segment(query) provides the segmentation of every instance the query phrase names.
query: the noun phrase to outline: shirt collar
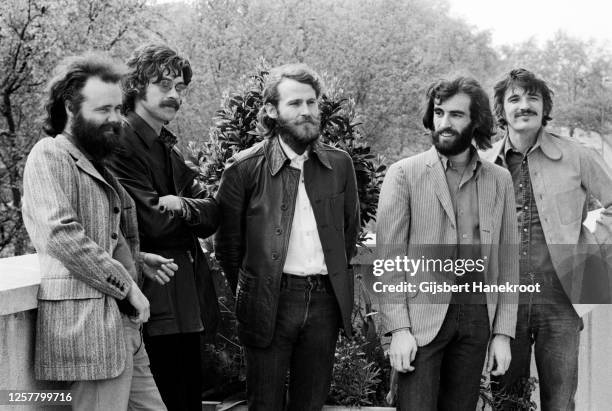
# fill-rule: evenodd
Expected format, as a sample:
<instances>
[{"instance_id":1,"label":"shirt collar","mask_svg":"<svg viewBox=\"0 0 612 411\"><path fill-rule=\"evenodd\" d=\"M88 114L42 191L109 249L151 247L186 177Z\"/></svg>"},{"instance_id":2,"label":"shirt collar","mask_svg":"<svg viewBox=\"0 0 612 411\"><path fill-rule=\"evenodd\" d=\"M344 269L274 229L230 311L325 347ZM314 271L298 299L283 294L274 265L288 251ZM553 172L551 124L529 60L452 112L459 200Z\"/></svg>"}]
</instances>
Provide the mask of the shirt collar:
<instances>
[{"instance_id":1,"label":"shirt collar","mask_svg":"<svg viewBox=\"0 0 612 411\"><path fill-rule=\"evenodd\" d=\"M175 145L177 141L176 136L165 127L162 127L160 135L157 135L153 128L141 117L132 110L127 116L127 121L130 125L137 133L148 147L149 149L157 139L170 148Z\"/></svg>"},{"instance_id":2,"label":"shirt collar","mask_svg":"<svg viewBox=\"0 0 612 411\"><path fill-rule=\"evenodd\" d=\"M302 155L297 154L289 145L284 142L283 138L279 136L278 138L280 145L288 159L292 162L297 159L300 158L304 161L306 161L309 157L309 149L307 148Z\"/></svg>"},{"instance_id":3,"label":"shirt collar","mask_svg":"<svg viewBox=\"0 0 612 411\"><path fill-rule=\"evenodd\" d=\"M477 150L473 145L470 145L470 157L468 162L468 166L475 172L477 168L482 162ZM443 167L446 172L448 168L450 161L448 157L442 154L436 150L437 152Z\"/></svg>"},{"instance_id":4,"label":"shirt collar","mask_svg":"<svg viewBox=\"0 0 612 411\"><path fill-rule=\"evenodd\" d=\"M505 144L503 150L505 158L507 156L509 151L511 150L515 152L520 153L514 146L509 136L507 131L506 133ZM535 143L527 150L527 155L539 148L541 144L542 134L543 128L540 128L536 137Z\"/></svg>"}]
</instances>

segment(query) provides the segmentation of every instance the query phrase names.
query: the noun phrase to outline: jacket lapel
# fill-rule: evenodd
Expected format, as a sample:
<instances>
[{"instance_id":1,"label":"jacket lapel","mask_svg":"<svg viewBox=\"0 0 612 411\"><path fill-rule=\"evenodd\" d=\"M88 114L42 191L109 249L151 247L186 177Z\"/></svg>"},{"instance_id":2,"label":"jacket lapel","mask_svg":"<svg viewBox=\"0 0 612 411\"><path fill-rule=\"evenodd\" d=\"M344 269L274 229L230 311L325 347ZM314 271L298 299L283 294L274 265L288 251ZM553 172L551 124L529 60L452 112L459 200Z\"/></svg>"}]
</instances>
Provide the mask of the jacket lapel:
<instances>
[{"instance_id":1,"label":"jacket lapel","mask_svg":"<svg viewBox=\"0 0 612 411\"><path fill-rule=\"evenodd\" d=\"M74 145L67 137L62 134L58 134L55 138L58 144L65 148L75 160L76 166L84 172L88 174L106 186L112 188L108 182L107 182L90 161L79 148Z\"/></svg>"},{"instance_id":2,"label":"jacket lapel","mask_svg":"<svg viewBox=\"0 0 612 411\"><path fill-rule=\"evenodd\" d=\"M428 176L435 193L453 225L456 226L456 222L455 215L444 171L441 162L434 146L427 153L427 170Z\"/></svg>"}]
</instances>

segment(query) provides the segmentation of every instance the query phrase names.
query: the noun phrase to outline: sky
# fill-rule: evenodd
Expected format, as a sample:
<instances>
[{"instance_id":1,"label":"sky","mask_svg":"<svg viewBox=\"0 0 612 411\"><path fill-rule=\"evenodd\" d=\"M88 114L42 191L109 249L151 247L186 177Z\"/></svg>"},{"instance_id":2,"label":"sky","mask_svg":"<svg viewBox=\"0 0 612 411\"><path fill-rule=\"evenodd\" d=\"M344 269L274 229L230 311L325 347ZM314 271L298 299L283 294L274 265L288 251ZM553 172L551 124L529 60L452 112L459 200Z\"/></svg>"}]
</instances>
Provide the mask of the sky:
<instances>
[{"instance_id":1,"label":"sky","mask_svg":"<svg viewBox=\"0 0 612 411\"><path fill-rule=\"evenodd\" d=\"M584 40L593 38L601 45L612 51L612 1L606 0L495 0L447 0L450 5L449 15L459 17L480 29L487 29L491 31L493 44L497 46L505 44L515 44L534 36L541 43L553 37L555 32L562 29L569 34Z\"/></svg>"}]
</instances>

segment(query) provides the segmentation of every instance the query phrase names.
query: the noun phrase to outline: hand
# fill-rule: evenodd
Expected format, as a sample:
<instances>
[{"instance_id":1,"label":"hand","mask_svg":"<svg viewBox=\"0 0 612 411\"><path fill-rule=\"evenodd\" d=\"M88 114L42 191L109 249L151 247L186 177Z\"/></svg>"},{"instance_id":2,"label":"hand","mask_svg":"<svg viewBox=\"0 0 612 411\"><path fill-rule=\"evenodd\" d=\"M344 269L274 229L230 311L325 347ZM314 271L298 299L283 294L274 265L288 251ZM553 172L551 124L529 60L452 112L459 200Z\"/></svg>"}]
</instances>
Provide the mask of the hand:
<instances>
[{"instance_id":1,"label":"hand","mask_svg":"<svg viewBox=\"0 0 612 411\"><path fill-rule=\"evenodd\" d=\"M168 283L178 268L178 266L173 259L168 259L156 254L150 253L144 253L143 260L143 273L150 279L157 282L162 285Z\"/></svg>"},{"instance_id":2,"label":"hand","mask_svg":"<svg viewBox=\"0 0 612 411\"><path fill-rule=\"evenodd\" d=\"M511 361L510 337L506 335L496 334L493 338L489 346L487 365L486 370L494 376L504 375L508 369ZM492 368L496 365L495 369Z\"/></svg>"},{"instance_id":3,"label":"hand","mask_svg":"<svg viewBox=\"0 0 612 411\"><path fill-rule=\"evenodd\" d=\"M180 213L182 210L182 204L180 198L174 195L167 195L159 198L158 203L159 211L162 213L169 212L172 217L174 213Z\"/></svg>"},{"instance_id":4,"label":"hand","mask_svg":"<svg viewBox=\"0 0 612 411\"><path fill-rule=\"evenodd\" d=\"M399 372L413 371L415 368L411 364L415 358L417 350L417 344L415 338L408 329L397 331L392 334L392 338L388 354L389 355L391 367Z\"/></svg>"},{"instance_id":5,"label":"hand","mask_svg":"<svg viewBox=\"0 0 612 411\"><path fill-rule=\"evenodd\" d=\"M133 281L129 291L126 298L127 298L129 302L134 308L136 312L136 316L130 317L130 320L135 323L143 323L148 321L150 314L150 307L148 299L144 295L139 288L137 284Z\"/></svg>"}]
</instances>

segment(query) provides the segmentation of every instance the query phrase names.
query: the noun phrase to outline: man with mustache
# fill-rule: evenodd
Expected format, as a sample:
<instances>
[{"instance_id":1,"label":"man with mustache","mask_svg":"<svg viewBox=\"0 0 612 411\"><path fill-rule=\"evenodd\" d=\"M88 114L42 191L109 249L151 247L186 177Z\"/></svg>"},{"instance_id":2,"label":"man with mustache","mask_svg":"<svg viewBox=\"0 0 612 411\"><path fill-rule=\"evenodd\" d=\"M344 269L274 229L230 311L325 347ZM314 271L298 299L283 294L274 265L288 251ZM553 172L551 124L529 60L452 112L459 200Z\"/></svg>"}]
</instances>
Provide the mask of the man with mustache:
<instances>
[{"instance_id":1,"label":"man with mustache","mask_svg":"<svg viewBox=\"0 0 612 411\"><path fill-rule=\"evenodd\" d=\"M404 293L379 292L380 311L384 331L392 337L388 353L393 370L398 373L398 402L401 410L474 410L478 401L481 372L488 352L487 370L495 375L504 374L510 362L510 339L514 337L516 314L516 296L512 293L483 292L472 285L518 284L518 261L512 247L518 243L511 178L509 173L501 167L480 160L477 149L489 147L494 124L487 95L474 79L460 77L451 81L444 80L432 84L428 90L423 124L431 133L433 147L426 152L401 160L390 167L381 188L377 220L377 245L380 259L394 261L405 256L412 259L451 261L456 263L447 270L435 265L410 273L395 267L379 277L385 285L394 286L407 282L412 286ZM453 291L431 294L421 285L433 283L456 287Z\"/></svg>"},{"instance_id":2,"label":"man with mustache","mask_svg":"<svg viewBox=\"0 0 612 411\"><path fill-rule=\"evenodd\" d=\"M545 126L551 118L552 104L552 92L546 83L528 70L516 68L494 86L494 109L499 124L505 131L505 135L484 157L508 169L513 179L520 239L520 281L524 284L540 284L542 291L538 293L521 293L518 314L516 336L511 345L513 362L497 388L499 392L523 394L525 380L530 374L531 352L533 345L538 372L541 404L543 410L571 410L575 409L574 396L577 388L579 335L583 325L580 315L582 307L574 308L571 303L610 302L609 295L601 295L599 291L608 292L610 264L605 262L604 244L609 251L612 240L612 172L599 154L571 139L555 135L546 131ZM591 233L583 224L587 214L589 195L596 197L604 208L598 219L595 232ZM513 404L505 404L505 409L512 409Z\"/></svg>"},{"instance_id":3,"label":"man with mustache","mask_svg":"<svg viewBox=\"0 0 612 411\"><path fill-rule=\"evenodd\" d=\"M137 221L133 201L115 178L106 170L105 161L119 141L121 99L120 79L125 71L105 56L87 55L67 59L58 66L55 77L49 82L49 96L46 105L45 132L50 136L39 141L30 152L25 166L23 218L40 260L41 280L39 292L35 358L35 377L39 380L71 381L74 410L125 410L131 408L157 410L166 410L151 374L147 354L142 344L141 324L149 319L149 302L138 287L144 274L147 279L172 277L177 267L172 261L153 254L139 252Z\"/></svg>"},{"instance_id":4,"label":"man with mustache","mask_svg":"<svg viewBox=\"0 0 612 411\"><path fill-rule=\"evenodd\" d=\"M197 179L198 174L187 166L182 155L175 146L177 138L164 126L176 116L192 77L190 62L165 45L150 44L137 48L127 62L129 70L123 81L123 110L126 116L121 145L111 160L111 169L136 202L140 239L143 249L172 257L179 266L177 273L168 283L157 281L144 281L143 291L151 303L151 319L144 329L146 346L151 360L151 370L168 410L200 410L202 381L200 352L202 331L209 335L214 335L218 318L218 305L211 274L198 239L212 235L218 226L217 205Z\"/></svg>"},{"instance_id":5,"label":"man with mustache","mask_svg":"<svg viewBox=\"0 0 612 411\"><path fill-rule=\"evenodd\" d=\"M271 69L263 91L263 103L258 116L258 128L265 137L263 141L231 158L224 172L217 196L222 216L216 239L216 254L232 287L236 290L236 314L240 339L245 347L247 363L247 395L250 410L295 410L321 410L329 390L336 342L340 326L350 335L353 300L353 272L350 267L359 228L359 206L355 174L351 158L347 153L320 142L320 119L319 100L322 88L319 76L305 64L290 64ZM288 404L285 404L285 385L289 369Z\"/></svg>"}]
</instances>

